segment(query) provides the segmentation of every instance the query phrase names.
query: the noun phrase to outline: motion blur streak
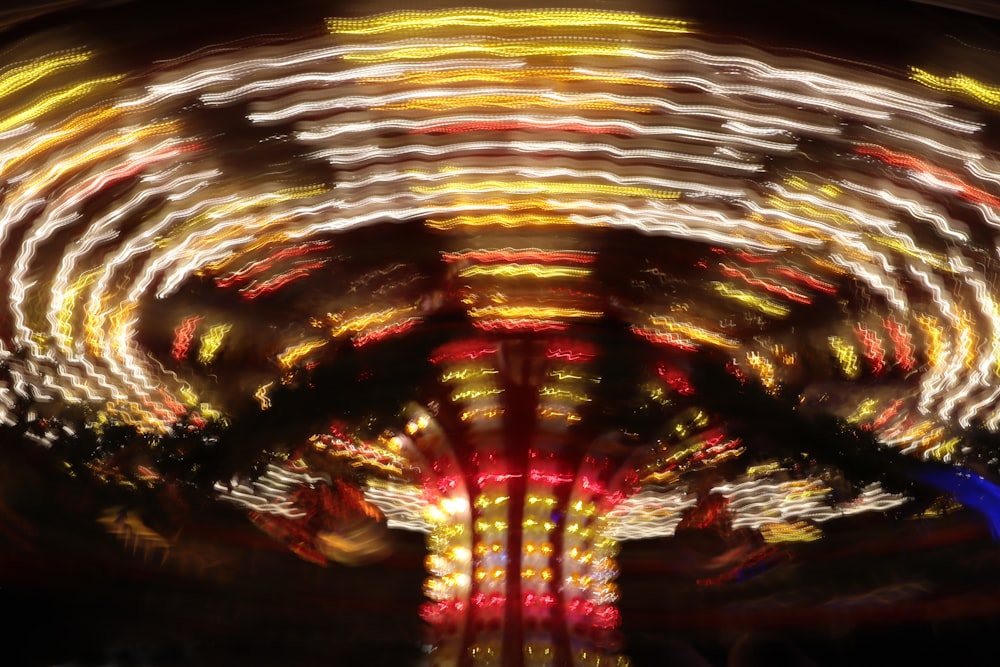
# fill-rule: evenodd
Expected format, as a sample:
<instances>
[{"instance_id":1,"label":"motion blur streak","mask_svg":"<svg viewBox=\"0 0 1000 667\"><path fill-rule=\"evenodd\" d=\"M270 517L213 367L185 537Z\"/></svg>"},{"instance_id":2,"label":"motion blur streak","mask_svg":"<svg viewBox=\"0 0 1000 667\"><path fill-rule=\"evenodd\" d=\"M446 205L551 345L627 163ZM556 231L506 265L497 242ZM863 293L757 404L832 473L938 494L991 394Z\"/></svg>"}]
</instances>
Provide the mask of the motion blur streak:
<instances>
[{"instance_id":1,"label":"motion blur streak","mask_svg":"<svg viewBox=\"0 0 1000 667\"><path fill-rule=\"evenodd\" d=\"M932 506L968 506L1000 535L1000 461L987 444L1000 426L1000 246L1000 156L989 143L1000 95L995 84L915 66L895 69L736 42L690 22L622 10L402 10L361 18L331 18L310 31L203 49L127 72L108 72L97 45L54 45L46 56L27 47L0 74L0 293L0 422L36 445L77 461L101 483L132 489L191 487L244 513L254 526L308 562L356 564L384 556L390 528L426 534L428 665L628 665L620 640L616 559L621 542L707 532L735 546L716 564L692 567L699 587L737 583L824 539L845 516L929 518ZM123 542L166 555L172 542L118 504L100 522Z\"/></svg>"}]
</instances>

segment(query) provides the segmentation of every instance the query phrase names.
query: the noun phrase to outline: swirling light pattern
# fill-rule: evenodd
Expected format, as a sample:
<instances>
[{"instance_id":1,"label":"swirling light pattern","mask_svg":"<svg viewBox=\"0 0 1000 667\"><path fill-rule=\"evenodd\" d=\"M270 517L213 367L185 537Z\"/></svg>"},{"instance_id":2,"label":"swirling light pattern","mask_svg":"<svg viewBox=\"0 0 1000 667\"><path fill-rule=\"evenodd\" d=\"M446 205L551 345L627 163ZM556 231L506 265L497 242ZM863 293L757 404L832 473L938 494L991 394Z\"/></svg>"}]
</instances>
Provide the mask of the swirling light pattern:
<instances>
[{"instance_id":1,"label":"swirling light pattern","mask_svg":"<svg viewBox=\"0 0 1000 667\"><path fill-rule=\"evenodd\" d=\"M130 425L141 448L164 451L180 437L211 447L235 420L270 414L318 381L341 382L299 426L312 432L245 456L257 465L211 480L210 492L310 561L351 561L380 552L375 525L427 533L426 619L434 629L432 665L620 665L615 557L619 542L709 527L752 536L765 548L821 539L825 523L862 512L906 511L913 483L956 499L1000 525L995 463L966 442L969 432L1000 429L1000 310L997 299L1000 158L984 140L985 110L996 106L996 85L914 68L892 72L824 58L785 55L712 38L684 21L609 10L403 11L327 22L324 35L199 51L135 73L109 72L92 50L70 49L14 61L0 73L1 285L5 310L0 325L0 420L45 448L71 449L79 435ZM171 463L152 456L127 465L97 446L89 466L121 484L161 484ZM391 409L365 408L366 377L392 383ZM247 138L211 132L212 118L237 115ZM838 428L824 437L812 420L824 415ZM705 585L739 578L749 562ZM400 341L415 341L404 355L388 353Z\"/></svg>"}]
</instances>

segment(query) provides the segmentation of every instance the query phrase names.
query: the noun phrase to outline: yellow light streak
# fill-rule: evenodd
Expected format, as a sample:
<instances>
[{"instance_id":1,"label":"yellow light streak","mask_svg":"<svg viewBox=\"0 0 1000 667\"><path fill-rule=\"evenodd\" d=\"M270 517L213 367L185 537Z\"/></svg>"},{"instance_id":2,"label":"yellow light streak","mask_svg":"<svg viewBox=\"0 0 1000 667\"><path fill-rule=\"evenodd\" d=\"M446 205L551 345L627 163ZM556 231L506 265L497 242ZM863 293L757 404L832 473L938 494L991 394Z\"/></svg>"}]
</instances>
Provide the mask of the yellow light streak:
<instances>
[{"instance_id":1,"label":"yellow light streak","mask_svg":"<svg viewBox=\"0 0 1000 667\"><path fill-rule=\"evenodd\" d=\"M562 195L568 194L605 195L619 197L639 197L663 200L674 200L680 197L680 192L633 186L619 186L596 183L528 181L513 181L491 180L489 181L448 183L436 186L413 186L410 190L418 194L456 194L467 195L473 193L497 191L507 193Z\"/></svg>"},{"instance_id":2,"label":"yellow light streak","mask_svg":"<svg viewBox=\"0 0 1000 667\"><path fill-rule=\"evenodd\" d=\"M484 318L489 317L509 319L523 319L554 320L584 318L597 318L602 314L598 311L587 311L573 308L551 307L517 306L485 306L483 307L470 309L469 316L476 318Z\"/></svg>"},{"instance_id":3,"label":"yellow light streak","mask_svg":"<svg viewBox=\"0 0 1000 667\"><path fill-rule=\"evenodd\" d=\"M349 333L355 333L363 331L369 328L385 324L391 321L407 315L415 311L416 307L411 306L404 308L393 308L373 313L368 313L350 318L342 322L332 330L333 337L339 337Z\"/></svg>"},{"instance_id":4,"label":"yellow light streak","mask_svg":"<svg viewBox=\"0 0 1000 667\"><path fill-rule=\"evenodd\" d=\"M943 255L937 253L933 253L925 249L918 247L910 247L901 240L880 235L871 235L871 238L880 244L886 247L908 256L919 260L941 271L953 272L947 258Z\"/></svg>"},{"instance_id":5,"label":"yellow light streak","mask_svg":"<svg viewBox=\"0 0 1000 667\"><path fill-rule=\"evenodd\" d=\"M768 359L756 352L747 352L747 363L755 372L766 391L773 394L778 390L778 383L776 377L774 364Z\"/></svg>"},{"instance_id":6,"label":"yellow light streak","mask_svg":"<svg viewBox=\"0 0 1000 667\"><path fill-rule=\"evenodd\" d=\"M0 166L0 177L5 176L14 170L24 162L43 154L62 143L69 142L81 134L93 129L104 122L120 117L124 113L122 109L115 107L102 107L82 113L64 123L53 131L36 137L32 137L18 145L19 152Z\"/></svg>"},{"instance_id":7,"label":"yellow light streak","mask_svg":"<svg viewBox=\"0 0 1000 667\"><path fill-rule=\"evenodd\" d=\"M568 217L551 215L514 215L499 213L479 216L462 215L441 220L427 220L427 227L439 230L448 230L464 226L498 226L506 228L512 228L526 226L566 225L574 224ZM542 208L532 203L523 206L522 208ZM516 207L512 205L512 210Z\"/></svg>"},{"instance_id":8,"label":"yellow light streak","mask_svg":"<svg viewBox=\"0 0 1000 667\"><path fill-rule=\"evenodd\" d=\"M73 327L71 322L78 297L82 291L91 285L98 276L98 270L93 270L83 274L58 297L62 304L56 316L56 325L57 343L64 352L71 352Z\"/></svg>"},{"instance_id":9,"label":"yellow light streak","mask_svg":"<svg viewBox=\"0 0 1000 667\"><path fill-rule=\"evenodd\" d=\"M327 344L328 340L312 340L290 347L278 356L277 360L280 366L285 369L291 368L294 364L314 350L322 347Z\"/></svg>"},{"instance_id":10,"label":"yellow light streak","mask_svg":"<svg viewBox=\"0 0 1000 667\"><path fill-rule=\"evenodd\" d=\"M489 407L478 407L463 411L460 415L460 419L464 422L473 421L488 421L503 416L504 412L503 409L493 406Z\"/></svg>"},{"instance_id":11,"label":"yellow light streak","mask_svg":"<svg viewBox=\"0 0 1000 667\"><path fill-rule=\"evenodd\" d=\"M539 396L554 399L566 399L574 403L590 402L592 399L587 395L569 390L550 386L544 386L539 391Z\"/></svg>"},{"instance_id":12,"label":"yellow light streak","mask_svg":"<svg viewBox=\"0 0 1000 667\"><path fill-rule=\"evenodd\" d=\"M564 420L569 423L579 422L582 418L574 411L567 411L550 408L542 408L538 410L538 418L549 420Z\"/></svg>"},{"instance_id":13,"label":"yellow light streak","mask_svg":"<svg viewBox=\"0 0 1000 667\"><path fill-rule=\"evenodd\" d=\"M972 369L978 358L981 348L981 342L980 338L977 334L978 329L977 324L972 313L966 309L959 309L959 314L960 320L956 336L958 344L957 354L961 356L963 360L963 364L966 369Z\"/></svg>"},{"instance_id":14,"label":"yellow light streak","mask_svg":"<svg viewBox=\"0 0 1000 667\"><path fill-rule=\"evenodd\" d=\"M117 82L124 78L121 74L113 76L103 77L79 83L64 89L43 96L29 106L4 117L0 122L0 133L4 132L35 119L65 103L74 101L88 94L102 85Z\"/></svg>"},{"instance_id":15,"label":"yellow light streak","mask_svg":"<svg viewBox=\"0 0 1000 667\"><path fill-rule=\"evenodd\" d=\"M1000 106L1000 86L990 85L968 76L960 73L947 77L934 75L920 68L910 67L910 78L914 81L932 89L944 92L958 93L971 97L986 106L995 108Z\"/></svg>"},{"instance_id":16,"label":"yellow light streak","mask_svg":"<svg viewBox=\"0 0 1000 667\"><path fill-rule=\"evenodd\" d=\"M924 314L919 314L915 319L927 336L927 341L926 352L929 362L932 367L936 367L941 363L943 354L946 347L946 342L944 338L944 332L941 327L937 318Z\"/></svg>"},{"instance_id":17,"label":"yellow light streak","mask_svg":"<svg viewBox=\"0 0 1000 667\"><path fill-rule=\"evenodd\" d=\"M818 540L822 538L822 530L804 521L800 521L793 523L770 523L760 526L760 534L766 543L773 544L787 542L809 542Z\"/></svg>"},{"instance_id":18,"label":"yellow light streak","mask_svg":"<svg viewBox=\"0 0 1000 667\"><path fill-rule=\"evenodd\" d=\"M733 349L739 346L736 341L718 333L691 324L678 321L666 316L650 316L650 322L662 332L681 334L692 341L725 348Z\"/></svg>"},{"instance_id":19,"label":"yellow light streak","mask_svg":"<svg viewBox=\"0 0 1000 667\"><path fill-rule=\"evenodd\" d=\"M469 267L459 272L459 277L466 278L466 277L517 278L528 277L542 279L567 278L578 278L587 276L592 272L588 269L556 266L549 266L537 264L504 264L500 265L478 265Z\"/></svg>"},{"instance_id":20,"label":"yellow light streak","mask_svg":"<svg viewBox=\"0 0 1000 667\"><path fill-rule=\"evenodd\" d=\"M464 401L475 401L490 396L496 396L503 393L503 389L495 387L487 387L485 388L473 388L455 392L451 396L451 400L455 402Z\"/></svg>"},{"instance_id":21,"label":"yellow light streak","mask_svg":"<svg viewBox=\"0 0 1000 667\"><path fill-rule=\"evenodd\" d=\"M211 327L201 338L198 360L201 364L206 365L212 363L221 347L225 337L232 328L231 324L222 324Z\"/></svg>"},{"instance_id":22,"label":"yellow light streak","mask_svg":"<svg viewBox=\"0 0 1000 667\"><path fill-rule=\"evenodd\" d=\"M44 172L25 180L11 195L11 199L32 196L49 188L65 174L105 159L115 153L134 146L144 140L161 134L168 135L177 134L179 125L176 121L167 121L162 123L154 123L105 137L102 141L79 152L65 157L61 159Z\"/></svg>"},{"instance_id":23,"label":"yellow light streak","mask_svg":"<svg viewBox=\"0 0 1000 667\"><path fill-rule=\"evenodd\" d=\"M243 213L257 209L263 209L296 200L311 197L326 191L322 186L312 186L281 189L244 196L238 199L215 205L174 228L171 236L163 239L158 243L162 246L170 245L172 239L182 236L192 229L203 227L208 223L229 218L234 218ZM242 234L247 230L240 228L229 229L229 234ZM257 241L257 243L265 243L270 237L266 237ZM214 237L209 245L218 241L220 237Z\"/></svg>"},{"instance_id":24,"label":"yellow light streak","mask_svg":"<svg viewBox=\"0 0 1000 667\"><path fill-rule=\"evenodd\" d=\"M463 368L465 369L449 371L441 375L441 382L451 382L462 381L472 379L481 379L485 376L499 374L498 370L490 368Z\"/></svg>"},{"instance_id":25,"label":"yellow light streak","mask_svg":"<svg viewBox=\"0 0 1000 667\"><path fill-rule=\"evenodd\" d=\"M604 30L619 28L644 32L663 33L690 33L689 23L682 20L670 19L627 12L574 9L557 9L500 11L480 8L464 8L452 10L397 11L365 18L331 18L326 21L327 30L333 34L366 35L380 35L393 32L461 27L481 29L494 28L504 29L579 28L600 28Z\"/></svg>"},{"instance_id":26,"label":"yellow light streak","mask_svg":"<svg viewBox=\"0 0 1000 667\"><path fill-rule=\"evenodd\" d=\"M865 398L858 406L846 419L852 423L861 423L875 416L878 408L878 403L875 399L869 398Z\"/></svg>"},{"instance_id":27,"label":"yellow light streak","mask_svg":"<svg viewBox=\"0 0 1000 667\"><path fill-rule=\"evenodd\" d=\"M858 355L854 347L850 345L838 336L829 336L828 342L835 357L844 376L849 379L855 379L860 375L861 369Z\"/></svg>"},{"instance_id":28,"label":"yellow light streak","mask_svg":"<svg viewBox=\"0 0 1000 667\"><path fill-rule=\"evenodd\" d=\"M779 318L787 316L791 312L790 308L769 298L744 290L734 288L724 283L718 282L714 284L715 290L722 296L770 316Z\"/></svg>"},{"instance_id":29,"label":"yellow light streak","mask_svg":"<svg viewBox=\"0 0 1000 667\"><path fill-rule=\"evenodd\" d=\"M395 103L374 107L375 110L397 111L402 110L413 110L443 112L463 107L496 107L514 109L522 109L526 107L551 108L571 108L575 110L598 110L603 111L648 113L652 109L647 106L625 104L608 101L589 101L570 98L554 98L546 96L543 90L536 93L477 95L464 95L458 94L415 100L403 103Z\"/></svg>"},{"instance_id":30,"label":"yellow light streak","mask_svg":"<svg viewBox=\"0 0 1000 667\"><path fill-rule=\"evenodd\" d=\"M254 394L254 398L258 401L261 410L268 410L271 406L271 402L268 393L274 383L272 381L258 387Z\"/></svg>"},{"instance_id":31,"label":"yellow light streak","mask_svg":"<svg viewBox=\"0 0 1000 667\"><path fill-rule=\"evenodd\" d=\"M490 83L505 85L543 80L552 83L558 82L567 83L596 82L604 84L665 88L670 86L654 79L638 77L619 72L580 72L567 68L520 68L508 71L471 67L440 72L426 71L405 72L386 76L361 79L361 83L404 83L412 85L433 87L472 82Z\"/></svg>"},{"instance_id":32,"label":"yellow light streak","mask_svg":"<svg viewBox=\"0 0 1000 667\"><path fill-rule=\"evenodd\" d=\"M4 72L0 72L0 97L8 96L24 88L61 69L86 62L92 54L86 51L75 51L36 60L26 64L13 67Z\"/></svg>"}]
</instances>

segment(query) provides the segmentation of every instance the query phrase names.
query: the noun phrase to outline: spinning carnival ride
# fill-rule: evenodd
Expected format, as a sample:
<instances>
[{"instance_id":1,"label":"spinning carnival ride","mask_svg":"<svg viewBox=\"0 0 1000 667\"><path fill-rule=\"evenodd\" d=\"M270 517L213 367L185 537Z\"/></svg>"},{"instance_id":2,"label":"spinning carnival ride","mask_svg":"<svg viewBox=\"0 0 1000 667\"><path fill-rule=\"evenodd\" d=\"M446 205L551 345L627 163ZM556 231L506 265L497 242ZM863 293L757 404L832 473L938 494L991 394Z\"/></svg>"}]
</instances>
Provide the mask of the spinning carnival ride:
<instances>
[{"instance_id":1,"label":"spinning carnival ride","mask_svg":"<svg viewBox=\"0 0 1000 667\"><path fill-rule=\"evenodd\" d=\"M0 416L8 434L63 457L73 472L126 488L189 487L245 511L252 521L306 560L357 563L382 553L384 527L427 534L424 618L432 629L430 665L625 665L617 634L618 543L709 529L742 546L742 557L701 578L706 585L730 583L779 558L789 543L817 541L831 522L863 513L916 517L969 507L995 532L1000 502L993 435L1000 424L1000 314L995 294L1000 220L1000 157L986 141L1000 89L952 71L877 68L810 54L767 51L678 20L608 10L463 10L397 12L327 21L326 31L221 44L121 73L98 50L21 45L0 78L0 254L5 308L0 327Z\"/></svg>"}]
</instances>

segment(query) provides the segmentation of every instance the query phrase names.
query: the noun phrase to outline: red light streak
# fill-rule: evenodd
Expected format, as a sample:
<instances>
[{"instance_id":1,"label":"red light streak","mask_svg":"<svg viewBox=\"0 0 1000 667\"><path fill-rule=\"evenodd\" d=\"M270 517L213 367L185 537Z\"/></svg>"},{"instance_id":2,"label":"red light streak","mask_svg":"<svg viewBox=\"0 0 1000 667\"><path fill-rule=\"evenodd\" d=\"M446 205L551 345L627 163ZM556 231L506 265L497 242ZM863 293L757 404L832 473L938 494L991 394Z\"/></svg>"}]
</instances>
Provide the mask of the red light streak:
<instances>
[{"instance_id":1,"label":"red light streak","mask_svg":"<svg viewBox=\"0 0 1000 667\"><path fill-rule=\"evenodd\" d=\"M300 265L285 273L259 284L255 283L243 288L239 290L242 298L248 300L253 300L261 296L272 294L278 291L292 282L308 276L311 270L318 268L324 265L326 261L322 261L313 262Z\"/></svg>"},{"instance_id":2,"label":"red light streak","mask_svg":"<svg viewBox=\"0 0 1000 667\"><path fill-rule=\"evenodd\" d=\"M562 331L568 328L566 324L545 320L535 320L524 318L514 318L512 319L478 320L473 322L474 326L479 329L486 331L531 331L536 333L558 331Z\"/></svg>"},{"instance_id":3,"label":"red light streak","mask_svg":"<svg viewBox=\"0 0 1000 667\"><path fill-rule=\"evenodd\" d=\"M465 605L460 599L450 599L436 602L423 604L420 609L420 616L426 622L435 626L439 626L452 619L463 614L465 610Z\"/></svg>"},{"instance_id":4,"label":"red light streak","mask_svg":"<svg viewBox=\"0 0 1000 667\"><path fill-rule=\"evenodd\" d=\"M684 395L693 395L695 392L694 388L680 371L668 367L664 364L660 363L657 367L657 374L673 389L679 394Z\"/></svg>"},{"instance_id":5,"label":"red light streak","mask_svg":"<svg viewBox=\"0 0 1000 667\"><path fill-rule=\"evenodd\" d=\"M194 334L199 324L203 318L199 316L192 316L184 319L180 325L175 330L175 335L171 351L171 355L175 360L180 361L187 357L194 338Z\"/></svg>"},{"instance_id":6,"label":"red light streak","mask_svg":"<svg viewBox=\"0 0 1000 667\"><path fill-rule=\"evenodd\" d=\"M770 268L771 273L784 276L798 282L806 285L812 289L829 294L835 294L837 291L837 287L816 277L793 268L788 267Z\"/></svg>"},{"instance_id":7,"label":"red light streak","mask_svg":"<svg viewBox=\"0 0 1000 667\"><path fill-rule=\"evenodd\" d=\"M791 290L785 286L750 276L741 270L723 265L721 265L721 272L724 276L732 278L738 278L750 285L763 288L764 290L773 294L778 294L790 300L805 304L811 303L812 299L806 295Z\"/></svg>"},{"instance_id":8,"label":"red light streak","mask_svg":"<svg viewBox=\"0 0 1000 667\"><path fill-rule=\"evenodd\" d=\"M170 146L149 154L140 159L128 162L107 172L99 174L84 182L66 195L68 199L91 197L96 193L105 188L135 176L143 171L152 164L181 154L199 149L202 145L194 142L178 146Z\"/></svg>"},{"instance_id":9,"label":"red light streak","mask_svg":"<svg viewBox=\"0 0 1000 667\"><path fill-rule=\"evenodd\" d=\"M509 480L523 477L523 474L503 473L482 473L476 476L476 482L479 487L483 487L486 483L497 483L509 481Z\"/></svg>"},{"instance_id":10,"label":"red light streak","mask_svg":"<svg viewBox=\"0 0 1000 667\"><path fill-rule=\"evenodd\" d=\"M574 476L571 474L552 474L546 473L536 470L532 470L529 474L529 479L532 481L542 482L549 485L553 486L570 483L574 480Z\"/></svg>"},{"instance_id":11,"label":"red light streak","mask_svg":"<svg viewBox=\"0 0 1000 667\"><path fill-rule=\"evenodd\" d=\"M537 608L548 609L556 606L558 602L557 598L553 595L549 593L539 595L532 592L526 592L523 596L522 604L526 608Z\"/></svg>"},{"instance_id":12,"label":"red light streak","mask_svg":"<svg viewBox=\"0 0 1000 667\"><path fill-rule=\"evenodd\" d=\"M185 406L176 401L171 395L162 388L158 388L158 392L162 397L168 408L177 416L183 416L187 411Z\"/></svg>"},{"instance_id":13,"label":"red light streak","mask_svg":"<svg viewBox=\"0 0 1000 667\"><path fill-rule=\"evenodd\" d=\"M634 326L630 328L632 332L653 343L665 345L678 349L692 352L697 351L698 347L691 341L674 332L662 333L651 331Z\"/></svg>"},{"instance_id":14,"label":"red light streak","mask_svg":"<svg viewBox=\"0 0 1000 667\"><path fill-rule=\"evenodd\" d=\"M979 204L984 204L994 208L1000 207L1000 199L981 189L975 187L966 182L952 172L935 166L917 157L910 155L889 150L882 147L869 145L863 145L855 148L855 152L860 154L873 157L891 166L908 169L920 173L924 173L944 182L949 188L953 188L958 195L968 201Z\"/></svg>"},{"instance_id":15,"label":"red light streak","mask_svg":"<svg viewBox=\"0 0 1000 667\"><path fill-rule=\"evenodd\" d=\"M430 358L431 363L438 364L444 362L457 362L469 360L476 360L489 355L495 354L498 348L494 345L480 341L462 341L460 342L448 344L438 349L437 353Z\"/></svg>"},{"instance_id":16,"label":"red light streak","mask_svg":"<svg viewBox=\"0 0 1000 667\"><path fill-rule=\"evenodd\" d=\"M905 329L903 325L890 318L885 318L883 323L893 343L895 357L897 365L905 371L909 371L914 369L916 365L916 361L914 355L915 348L912 343L912 337L908 330Z\"/></svg>"},{"instance_id":17,"label":"red light streak","mask_svg":"<svg viewBox=\"0 0 1000 667\"><path fill-rule=\"evenodd\" d=\"M359 347L400 334L412 328L421 321L419 318L409 318L409 319L368 332L356 335L352 338L352 342L355 347Z\"/></svg>"},{"instance_id":18,"label":"red light streak","mask_svg":"<svg viewBox=\"0 0 1000 667\"><path fill-rule=\"evenodd\" d=\"M302 244L298 246L281 250L267 258L248 263L236 271L215 279L216 285L221 288L227 288L244 283L269 270L276 264L284 260L302 256L314 252L330 248L332 244L324 241L319 241Z\"/></svg>"},{"instance_id":19,"label":"red light streak","mask_svg":"<svg viewBox=\"0 0 1000 667\"><path fill-rule=\"evenodd\" d=\"M736 254L736 257L745 262L753 264L759 264L764 263L769 264L774 262L774 260L770 258L752 254L745 251L741 251Z\"/></svg>"},{"instance_id":20,"label":"red light streak","mask_svg":"<svg viewBox=\"0 0 1000 667\"><path fill-rule=\"evenodd\" d=\"M897 400L884 410L880 414L872 423L872 427L874 430L878 430L884 427L891 419L893 417L898 414L903 404L903 400Z\"/></svg>"},{"instance_id":21,"label":"red light streak","mask_svg":"<svg viewBox=\"0 0 1000 667\"><path fill-rule=\"evenodd\" d=\"M593 346L578 342L564 342L557 345L548 347L545 353L547 360L561 359L571 362L585 362L593 359L596 355L596 350Z\"/></svg>"},{"instance_id":22,"label":"red light streak","mask_svg":"<svg viewBox=\"0 0 1000 667\"><path fill-rule=\"evenodd\" d=\"M506 604L506 598L504 595L495 593L489 595L479 592L471 596L472 605L480 609L487 608L503 608Z\"/></svg>"},{"instance_id":23,"label":"red light streak","mask_svg":"<svg viewBox=\"0 0 1000 667\"><path fill-rule=\"evenodd\" d=\"M855 325L854 330L864 348L865 357L869 360L874 374L879 375L885 368L885 350L881 340L875 332L859 323Z\"/></svg>"}]
</instances>

